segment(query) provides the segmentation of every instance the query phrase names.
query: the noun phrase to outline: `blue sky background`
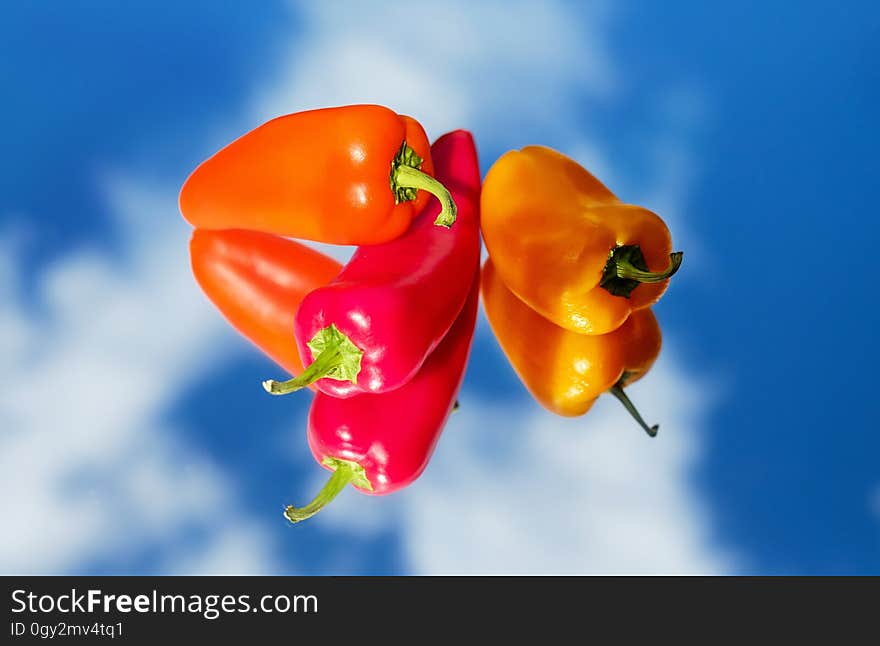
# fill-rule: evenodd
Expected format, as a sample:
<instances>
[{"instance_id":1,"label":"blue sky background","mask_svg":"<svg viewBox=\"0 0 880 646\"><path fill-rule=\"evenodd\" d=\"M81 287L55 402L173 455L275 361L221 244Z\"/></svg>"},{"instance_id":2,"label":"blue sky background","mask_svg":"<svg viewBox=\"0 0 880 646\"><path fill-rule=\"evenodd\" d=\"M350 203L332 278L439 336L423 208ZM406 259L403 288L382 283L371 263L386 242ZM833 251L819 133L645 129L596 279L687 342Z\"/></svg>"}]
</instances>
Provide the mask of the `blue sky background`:
<instances>
[{"instance_id":1,"label":"blue sky background","mask_svg":"<svg viewBox=\"0 0 880 646\"><path fill-rule=\"evenodd\" d=\"M872 3L788 2L682 3L393 3L368 10L353 4L221 3L17 3L5 9L0 29L1 114L6 125L0 171L0 437L4 523L0 567L3 572L226 572L321 573L614 572L880 573L880 444L871 375L879 359L874 288L880 97L880 11ZM176 210L176 190L191 168L224 143L276 114L323 105L376 101L420 117L433 138L457 126L475 131L484 171L505 150L535 142L550 145L578 158L624 198L654 209L668 220L686 263L657 310L666 340L663 358L633 394L647 418L661 422L661 436L649 443L614 405L603 402L583 420L560 421L530 403L482 320L462 398L463 410L450 424L427 473L412 489L382 500L347 492L315 521L288 528L279 514L283 503L308 499L324 476L304 447L303 426L309 398L266 398L258 383L277 370L232 334L200 296L187 271L186 227Z\"/></svg>"}]
</instances>

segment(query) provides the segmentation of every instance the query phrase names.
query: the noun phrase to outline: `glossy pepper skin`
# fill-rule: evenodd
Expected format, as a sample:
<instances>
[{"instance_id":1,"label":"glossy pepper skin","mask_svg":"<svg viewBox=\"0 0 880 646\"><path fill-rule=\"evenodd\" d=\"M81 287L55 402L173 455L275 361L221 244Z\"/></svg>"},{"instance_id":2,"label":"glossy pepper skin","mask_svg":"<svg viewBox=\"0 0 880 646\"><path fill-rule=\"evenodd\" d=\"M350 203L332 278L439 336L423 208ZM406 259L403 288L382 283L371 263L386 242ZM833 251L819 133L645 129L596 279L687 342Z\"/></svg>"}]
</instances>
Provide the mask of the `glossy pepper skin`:
<instances>
[{"instance_id":1,"label":"glossy pepper skin","mask_svg":"<svg viewBox=\"0 0 880 646\"><path fill-rule=\"evenodd\" d=\"M183 185L178 202L182 214L194 227L206 229L244 229L336 244L377 244L396 238L408 229L413 217L423 209L430 196L423 188L444 194L445 190L430 178L433 168L427 136L418 121L378 105L356 105L299 112L273 119L237 139L198 166ZM455 205L444 200L444 217L437 223L450 226L455 218Z\"/></svg>"},{"instance_id":2,"label":"glossy pepper skin","mask_svg":"<svg viewBox=\"0 0 880 646\"><path fill-rule=\"evenodd\" d=\"M440 205L433 199L405 235L386 244L360 247L336 279L306 296L297 314L294 329L297 343L307 369L299 378L288 382L266 381L263 386L272 394L285 394L314 381L319 391L338 397L349 397L363 392L379 393L397 389L412 379L428 356L449 330L466 300L473 268L479 261L480 248L479 227L480 172L475 145L470 133L460 130L441 136L432 147L437 177L448 186L459 205L459 216L454 228L448 232L432 225Z\"/></svg>"},{"instance_id":3,"label":"glossy pepper skin","mask_svg":"<svg viewBox=\"0 0 880 646\"><path fill-rule=\"evenodd\" d=\"M243 230L212 231L196 229L190 239L190 255L193 274L202 290L235 329L288 372L294 375L301 373L303 369L299 353L292 337L295 314L303 298L310 292L329 283L341 271L341 265L331 258L299 243L276 236Z\"/></svg>"},{"instance_id":4,"label":"glossy pepper skin","mask_svg":"<svg viewBox=\"0 0 880 646\"><path fill-rule=\"evenodd\" d=\"M613 193L581 166L566 156L546 147L528 146L519 151L511 151L502 156L487 173L481 198L481 221L483 237L498 274L506 285L532 308L561 327L583 334L604 334L619 328L632 312L645 309L659 300L681 261L681 253L672 254L670 231L661 218L647 209L622 203Z\"/></svg>"},{"instance_id":5,"label":"glossy pepper skin","mask_svg":"<svg viewBox=\"0 0 880 646\"><path fill-rule=\"evenodd\" d=\"M482 297L488 320L504 352L517 374L534 398L550 411L563 416L578 416L587 412L602 393L611 392L619 399L650 436L656 435L657 427L648 427L623 392L623 387L637 381L650 369L660 352L662 341L660 328L650 308L636 311L617 329L605 335L583 335L561 328L531 309L504 285L491 259L484 264L482 276Z\"/></svg>"},{"instance_id":6,"label":"glossy pepper skin","mask_svg":"<svg viewBox=\"0 0 880 646\"><path fill-rule=\"evenodd\" d=\"M324 467L334 472L326 486L310 504L302 508L288 507L284 515L293 522L299 522L315 514L349 484L366 493L376 495L389 494L411 484L424 470L454 405L463 380L474 331L478 306L479 278L478 264L474 262L469 296L452 328L412 380L397 390L382 394L364 394L342 400L317 392L310 411L308 427L308 442L314 457Z\"/></svg>"}]
</instances>

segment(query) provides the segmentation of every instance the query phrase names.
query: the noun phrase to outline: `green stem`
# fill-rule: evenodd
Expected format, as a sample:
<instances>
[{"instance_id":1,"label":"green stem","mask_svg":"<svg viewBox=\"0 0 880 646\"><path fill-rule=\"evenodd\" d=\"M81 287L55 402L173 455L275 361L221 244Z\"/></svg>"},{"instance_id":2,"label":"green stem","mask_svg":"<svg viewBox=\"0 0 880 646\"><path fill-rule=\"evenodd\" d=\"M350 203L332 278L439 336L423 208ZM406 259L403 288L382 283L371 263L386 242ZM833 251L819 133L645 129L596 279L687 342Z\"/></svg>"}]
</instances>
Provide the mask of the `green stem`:
<instances>
[{"instance_id":1,"label":"green stem","mask_svg":"<svg viewBox=\"0 0 880 646\"><path fill-rule=\"evenodd\" d=\"M355 469L348 463L342 461L332 474L324 486L310 503L304 507L298 508L291 505L285 509L285 517L293 523L298 523L311 517L317 513L335 498L355 477Z\"/></svg>"},{"instance_id":2,"label":"green stem","mask_svg":"<svg viewBox=\"0 0 880 646\"><path fill-rule=\"evenodd\" d=\"M607 391L615 396L632 416L641 426L650 437L655 437L658 431L659 425L649 427L622 388L618 383Z\"/></svg>"},{"instance_id":3,"label":"green stem","mask_svg":"<svg viewBox=\"0 0 880 646\"><path fill-rule=\"evenodd\" d=\"M294 524L307 519L316 514L334 499L349 483L368 491L373 491L373 487L366 475L364 467L353 461L327 456L322 460L322 464L333 470L332 474L325 485L308 505L298 508L291 505L285 509L285 517Z\"/></svg>"},{"instance_id":4,"label":"green stem","mask_svg":"<svg viewBox=\"0 0 880 646\"><path fill-rule=\"evenodd\" d=\"M610 252L599 285L613 295L629 298L634 290L642 283L656 283L670 278L680 267L683 255L681 251L670 254L670 261L668 267L662 272L650 272L639 245L619 245Z\"/></svg>"},{"instance_id":5,"label":"green stem","mask_svg":"<svg viewBox=\"0 0 880 646\"><path fill-rule=\"evenodd\" d=\"M450 228L457 218L457 207L449 190L438 180L424 172L413 167L401 164L396 167L393 172L392 181L395 187L416 189L423 190L435 196L441 204L441 211L435 221L435 225Z\"/></svg>"},{"instance_id":6,"label":"green stem","mask_svg":"<svg viewBox=\"0 0 880 646\"><path fill-rule=\"evenodd\" d=\"M630 280L634 280L641 283L654 283L661 282L669 278L676 273L681 265L683 256L683 252L674 252L670 254L670 260L666 269L661 272L652 272L643 270L635 266L625 259L616 260L615 265L615 273L618 278Z\"/></svg>"},{"instance_id":7,"label":"green stem","mask_svg":"<svg viewBox=\"0 0 880 646\"><path fill-rule=\"evenodd\" d=\"M299 390L324 377L341 381L349 381L355 385L360 372L363 353L354 343L333 324L317 331L307 345L312 353L313 361L298 377L285 381L265 380L262 385L267 392L274 395L283 395Z\"/></svg>"},{"instance_id":8,"label":"green stem","mask_svg":"<svg viewBox=\"0 0 880 646\"><path fill-rule=\"evenodd\" d=\"M262 386L270 395L285 395L299 390L308 386L338 368L343 357L342 350L338 345L326 349L318 355L312 363L297 377L284 381L268 380L262 381Z\"/></svg>"}]
</instances>

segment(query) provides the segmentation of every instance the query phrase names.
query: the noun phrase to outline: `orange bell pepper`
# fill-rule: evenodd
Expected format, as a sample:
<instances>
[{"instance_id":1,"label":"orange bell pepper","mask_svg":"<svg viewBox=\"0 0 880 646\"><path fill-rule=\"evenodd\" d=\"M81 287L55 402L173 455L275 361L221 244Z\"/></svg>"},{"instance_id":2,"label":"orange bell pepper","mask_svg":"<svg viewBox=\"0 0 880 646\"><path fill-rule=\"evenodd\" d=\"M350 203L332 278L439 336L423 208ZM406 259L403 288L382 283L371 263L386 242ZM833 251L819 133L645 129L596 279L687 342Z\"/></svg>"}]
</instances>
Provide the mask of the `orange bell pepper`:
<instances>
[{"instance_id":1,"label":"orange bell pepper","mask_svg":"<svg viewBox=\"0 0 880 646\"><path fill-rule=\"evenodd\" d=\"M481 203L481 226L487 249L503 282L528 305L561 327L583 334L605 334L619 328L632 312L644 309L658 301L681 262L681 252L671 253L671 234L661 218L647 209L622 203L609 189L573 160L547 147L529 146L504 154L490 169L484 181Z\"/></svg>"},{"instance_id":2,"label":"orange bell pepper","mask_svg":"<svg viewBox=\"0 0 880 646\"><path fill-rule=\"evenodd\" d=\"M205 294L236 330L292 375L299 375L304 369L293 335L295 316L300 304L308 293L329 283L341 271L341 265L332 258L294 241L268 234L241 230L209 231L196 229L193 233L190 243L191 268L197 282Z\"/></svg>"},{"instance_id":3,"label":"orange bell pepper","mask_svg":"<svg viewBox=\"0 0 880 646\"><path fill-rule=\"evenodd\" d=\"M622 388L641 378L652 366L660 351L662 340L659 326L650 309L637 310L617 329L605 335L583 335L561 328L534 311L505 286L491 259L484 264L481 286L483 301L488 320L503 350L518 376L535 399L550 411L563 416L578 416L587 412L601 394L608 392L616 396L650 436L655 436L659 427L646 424Z\"/></svg>"},{"instance_id":4,"label":"orange bell pepper","mask_svg":"<svg viewBox=\"0 0 880 646\"><path fill-rule=\"evenodd\" d=\"M179 198L180 213L195 227L206 229L245 229L329 243L358 245L383 243L398 237L409 227L412 218L424 208L432 194L438 197L443 208L435 223L449 228L455 220L456 206L446 188L432 177L433 167L428 139L420 123L378 105L356 105L302 112L275 118L234 141L198 166L183 185Z\"/></svg>"}]
</instances>

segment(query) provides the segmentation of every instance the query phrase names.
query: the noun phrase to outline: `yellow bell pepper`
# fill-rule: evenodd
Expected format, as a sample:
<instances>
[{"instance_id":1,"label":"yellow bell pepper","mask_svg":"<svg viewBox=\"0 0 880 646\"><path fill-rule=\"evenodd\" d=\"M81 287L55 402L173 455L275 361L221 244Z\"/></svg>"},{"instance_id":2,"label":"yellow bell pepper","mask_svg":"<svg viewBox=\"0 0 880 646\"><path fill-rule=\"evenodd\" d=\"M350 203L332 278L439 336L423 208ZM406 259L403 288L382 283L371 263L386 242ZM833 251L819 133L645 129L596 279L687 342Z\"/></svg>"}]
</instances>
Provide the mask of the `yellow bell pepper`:
<instances>
[{"instance_id":1,"label":"yellow bell pepper","mask_svg":"<svg viewBox=\"0 0 880 646\"><path fill-rule=\"evenodd\" d=\"M501 280L521 299L532 308L561 327L583 334L605 334L619 328L633 312L647 308L659 300L681 262L682 253L673 253L669 230L660 217L645 208L622 203L612 192L580 165L558 152L542 146L528 146L519 151L509 151L493 165L486 176L481 196L481 223L484 240Z\"/></svg>"},{"instance_id":2,"label":"yellow bell pepper","mask_svg":"<svg viewBox=\"0 0 880 646\"><path fill-rule=\"evenodd\" d=\"M563 416L577 416L586 413L601 394L608 392L616 396L650 436L656 435L658 427L646 424L625 393L623 388L641 378L652 366L660 351L662 340L659 325L650 309L636 310L618 330L604 335L583 335L561 328L531 309L504 285L491 260L484 264L481 286L484 306L488 320L504 352L523 383L537 401L550 411Z\"/></svg>"}]
</instances>

